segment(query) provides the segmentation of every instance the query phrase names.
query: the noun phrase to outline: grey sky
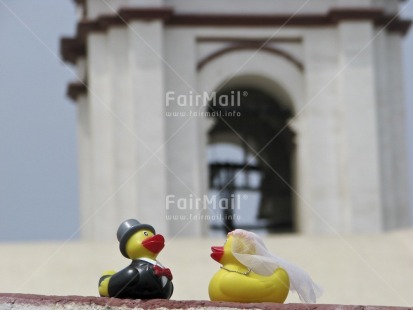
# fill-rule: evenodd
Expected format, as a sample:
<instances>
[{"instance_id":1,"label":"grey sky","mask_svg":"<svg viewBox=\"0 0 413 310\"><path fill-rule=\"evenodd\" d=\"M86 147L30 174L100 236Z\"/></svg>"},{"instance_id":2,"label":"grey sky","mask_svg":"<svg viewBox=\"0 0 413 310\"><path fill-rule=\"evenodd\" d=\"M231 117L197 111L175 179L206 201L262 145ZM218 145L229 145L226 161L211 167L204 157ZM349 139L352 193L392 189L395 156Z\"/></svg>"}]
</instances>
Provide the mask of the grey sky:
<instances>
[{"instance_id":1,"label":"grey sky","mask_svg":"<svg viewBox=\"0 0 413 310\"><path fill-rule=\"evenodd\" d=\"M65 34L73 34L75 29L75 8L71 0L40 0L36 1L22 0L0 0L0 142L0 240L20 240L63 239L69 237L76 229L78 225L77 163L75 106L65 96L67 81L73 77L59 60L46 47L47 45L58 57L59 37ZM8 6L31 30L33 34L4 6ZM34 35L38 36L42 43Z\"/></svg>"},{"instance_id":2,"label":"grey sky","mask_svg":"<svg viewBox=\"0 0 413 310\"><path fill-rule=\"evenodd\" d=\"M59 38L64 35L73 35L75 28L75 8L72 0L0 0L0 160L0 241L47 240L61 240L73 236L79 226L78 211L76 128L76 106L65 97L67 81L76 79L59 58ZM409 132L413 133L413 66L412 62L413 48L413 31L409 32L405 45L406 83L409 104L408 106ZM404 2L407 7L403 15L409 17L413 16L413 0ZM413 135L409 136L410 157L413 158Z\"/></svg>"}]
</instances>

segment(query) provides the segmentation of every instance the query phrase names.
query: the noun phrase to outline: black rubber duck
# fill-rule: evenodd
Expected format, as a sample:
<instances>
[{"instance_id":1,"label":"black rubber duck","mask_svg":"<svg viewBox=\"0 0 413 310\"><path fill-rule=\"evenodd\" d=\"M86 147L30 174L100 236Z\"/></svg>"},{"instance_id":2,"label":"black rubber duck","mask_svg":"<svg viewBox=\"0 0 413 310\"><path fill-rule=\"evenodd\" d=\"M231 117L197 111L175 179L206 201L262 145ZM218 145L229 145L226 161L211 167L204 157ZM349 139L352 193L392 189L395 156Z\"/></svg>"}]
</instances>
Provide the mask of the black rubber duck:
<instances>
[{"instance_id":1,"label":"black rubber duck","mask_svg":"<svg viewBox=\"0 0 413 310\"><path fill-rule=\"evenodd\" d=\"M171 271L160 264L156 259L157 256L164 247L164 238L161 234L156 234L155 229L150 225L141 223L134 219L130 219L123 222L119 227L117 233L117 238L120 243L120 252L127 258L132 259L131 265L118 272L114 271L108 271L104 272L99 281L99 294L103 297L110 297L134 299L169 299L173 292L172 275Z\"/></svg>"}]
</instances>

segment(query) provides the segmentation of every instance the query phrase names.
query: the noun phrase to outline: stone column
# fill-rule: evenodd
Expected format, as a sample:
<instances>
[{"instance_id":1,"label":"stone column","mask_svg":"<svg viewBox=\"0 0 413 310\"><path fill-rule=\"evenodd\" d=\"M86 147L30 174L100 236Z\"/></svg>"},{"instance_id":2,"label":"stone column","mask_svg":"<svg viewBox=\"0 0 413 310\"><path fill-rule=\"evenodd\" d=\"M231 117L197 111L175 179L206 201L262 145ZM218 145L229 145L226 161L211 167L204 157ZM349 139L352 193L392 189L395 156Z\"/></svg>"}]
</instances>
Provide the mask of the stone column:
<instances>
[{"instance_id":1,"label":"stone column","mask_svg":"<svg viewBox=\"0 0 413 310\"><path fill-rule=\"evenodd\" d=\"M127 27L113 27L108 30L109 67L111 78L111 95L110 99L115 115L113 122L113 135L114 139L113 143L114 165L115 169L114 176L114 181L115 193L114 200L116 207L116 217L112 220L117 222L113 228L113 234L115 234L117 227L123 220L137 217L138 213L137 192L137 181L139 172L136 163L137 146L139 143L135 135L135 119L134 115L135 111L133 95L133 89L131 64L130 62L132 55L129 50L129 31Z\"/></svg>"},{"instance_id":2,"label":"stone column","mask_svg":"<svg viewBox=\"0 0 413 310\"><path fill-rule=\"evenodd\" d=\"M392 133L394 125L392 119L393 104L390 99L392 91L390 87L392 78L389 71L389 47L388 36L386 32L381 32L379 35L376 30L377 37L374 41L375 71L377 99L377 111L379 138L380 177L384 227L387 227L386 223L393 217L394 209L396 205L395 189L396 183L394 172L393 163L395 160L395 153L392 146L393 142L393 138Z\"/></svg>"},{"instance_id":3,"label":"stone column","mask_svg":"<svg viewBox=\"0 0 413 310\"><path fill-rule=\"evenodd\" d=\"M410 218L409 175L409 167L407 143L407 126L406 105L404 95L404 90L402 46L402 38L400 33L389 33L387 36L387 43L384 49L387 51L388 77L387 81L388 85L388 94L387 109L389 113L388 130L391 138L390 143L380 150L380 152L392 153L392 166L391 164L392 177L382 188L383 191L388 191L387 186L392 183L392 187L394 200L392 205L388 205L383 211L384 228L388 229L406 227L411 224Z\"/></svg>"},{"instance_id":4,"label":"stone column","mask_svg":"<svg viewBox=\"0 0 413 310\"><path fill-rule=\"evenodd\" d=\"M113 144L113 130L114 114L111 105L110 85L111 81L108 63L108 44L106 34L91 33L87 38L88 54L88 75L91 129L91 134L93 141L91 153L91 165L93 173L91 180L92 187L91 192L93 199L92 211L90 217L81 220L83 225L93 227L93 231L89 232L85 238L90 239L109 240L113 239L114 233L112 228L115 220L115 206L113 197L115 189L113 182L114 171Z\"/></svg>"},{"instance_id":5,"label":"stone column","mask_svg":"<svg viewBox=\"0 0 413 310\"><path fill-rule=\"evenodd\" d=\"M339 154L337 132L338 122L337 113L339 103L337 99L338 95L338 85L335 75L337 71L337 56L338 48L336 38L336 33L334 29L309 30L304 38L306 100L304 109L295 112L299 114L299 135L298 139L301 151L298 155L301 184L300 189L303 191L297 199L299 208L299 225L298 230L305 233L329 233L342 230L341 207L339 181Z\"/></svg>"},{"instance_id":6,"label":"stone column","mask_svg":"<svg viewBox=\"0 0 413 310\"><path fill-rule=\"evenodd\" d=\"M379 160L376 90L372 41L373 37L373 25L371 21L345 22L340 23L338 27L339 44L340 44L339 60L341 72L338 79L340 84L341 128L342 141L341 150L341 182L340 186L345 212L342 216L346 226L344 231L356 233L381 231L382 227L380 183Z\"/></svg>"},{"instance_id":7,"label":"stone column","mask_svg":"<svg viewBox=\"0 0 413 310\"><path fill-rule=\"evenodd\" d=\"M82 95L77 98L77 120L78 142L78 156L79 178L79 194L80 226L88 219L92 217L93 211L92 178L93 174L92 159L92 155L91 157L93 147L91 133L90 111L90 107L87 95ZM81 230L82 238L91 239L93 234L93 229L91 225L86 224Z\"/></svg>"},{"instance_id":8,"label":"stone column","mask_svg":"<svg viewBox=\"0 0 413 310\"><path fill-rule=\"evenodd\" d=\"M203 126L205 117L195 114L206 110L201 106L191 105L189 100L205 90L197 89L196 80L196 42L192 31L180 30L169 31L166 40L166 52L167 60L170 65L165 67L166 85L166 92L172 91L169 96L166 108L166 112L177 112L177 115L165 115L167 145L166 143L168 169L167 174L168 185L167 192L170 198L167 203L168 223L170 234L174 236L196 236L205 235L208 227L208 220L203 216L209 213L203 200L208 191L207 178L206 145L207 145L206 136ZM186 47L177 52L176 49L177 45ZM187 101L181 101L181 106L178 103L178 96ZM178 199L185 203L178 205Z\"/></svg>"},{"instance_id":9,"label":"stone column","mask_svg":"<svg viewBox=\"0 0 413 310\"><path fill-rule=\"evenodd\" d=\"M135 149L137 176L136 174L137 218L142 222L147 222L151 224L161 233L167 233L166 211L165 207L166 185L166 164L164 144L165 140L164 95L164 82L163 43L164 31L162 21L155 20L148 22L134 21L130 22L128 32L130 44L130 67L132 71L132 80L134 112L134 131L136 140Z\"/></svg>"}]
</instances>

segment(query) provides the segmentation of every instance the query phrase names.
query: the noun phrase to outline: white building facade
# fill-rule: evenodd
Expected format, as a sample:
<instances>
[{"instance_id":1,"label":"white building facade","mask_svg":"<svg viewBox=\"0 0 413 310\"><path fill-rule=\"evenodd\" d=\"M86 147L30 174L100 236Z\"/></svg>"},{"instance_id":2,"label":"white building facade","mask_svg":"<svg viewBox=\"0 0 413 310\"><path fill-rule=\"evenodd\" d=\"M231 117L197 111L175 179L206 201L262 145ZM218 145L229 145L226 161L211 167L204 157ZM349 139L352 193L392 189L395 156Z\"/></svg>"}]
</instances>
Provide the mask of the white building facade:
<instances>
[{"instance_id":1,"label":"white building facade","mask_svg":"<svg viewBox=\"0 0 413 310\"><path fill-rule=\"evenodd\" d=\"M68 95L76 101L78 109L80 200L82 237L89 240L113 239L119 223L126 218L135 218L153 225L159 232L172 236L202 236L208 233L207 208L166 203L169 197L200 199L208 192L207 146L210 141L209 133L216 120L204 115L208 107L181 102L177 99L227 89L248 87L266 93L292 114L285 126L294 133L294 149L291 154L291 178L285 182L292 194L294 230L301 233L355 233L376 232L410 225L409 186L401 43L411 23L397 17L402 2L395 0L290 0L194 0L86 0L77 2L80 17L75 37L61 39L62 57L75 65L79 80L69 84ZM261 148L255 148L260 161L260 154Z\"/></svg>"}]
</instances>

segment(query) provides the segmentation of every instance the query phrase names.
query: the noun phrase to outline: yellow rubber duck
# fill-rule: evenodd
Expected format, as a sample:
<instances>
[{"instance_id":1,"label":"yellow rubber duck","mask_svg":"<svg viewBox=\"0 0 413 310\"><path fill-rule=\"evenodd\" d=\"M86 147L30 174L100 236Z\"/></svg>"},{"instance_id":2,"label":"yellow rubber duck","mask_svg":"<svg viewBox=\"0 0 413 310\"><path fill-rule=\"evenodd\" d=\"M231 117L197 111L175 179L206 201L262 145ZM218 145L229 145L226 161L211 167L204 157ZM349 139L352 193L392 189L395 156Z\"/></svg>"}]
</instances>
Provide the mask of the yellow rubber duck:
<instances>
[{"instance_id":1,"label":"yellow rubber duck","mask_svg":"<svg viewBox=\"0 0 413 310\"><path fill-rule=\"evenodd\" d=\"M282 303L286 300L289 290L296 291L303 302L310 303L314 303L316 298L320 296L322 291L320 287L314 283L306 272L280 258L269 253L262 240L258 235L241 229L237 229L229 233L224 246L215 246L211 247L212 250L211 257L222 265L220 269L211 279L208 287L210 299L214 301L242 302L247 303L267 302Z\"/></svg>"},{"instance_id":2,"label":"yellow rubber duck","mask_svg":"<svg viewBox=\"0 0 413 310\"><path fill-rule=\"evenodd\" d=\"M158 298L165 299L169 299L173 293L172 274L170 269L166 268L156 260L157 256L164 247L164 236L155 233L155 229L150 225L141 223L134 219L130 219L123 222L119 227L117 234L121 253L127 258L132 260L130 265L118 272L112 270L104 272L100 279L98 288L100 296L105 297L111 297L137 299L153 299Z\"/></svg>"},{"instance_id":3,"label":"yellow rubber duck","mask_svg":"<svg viewBox=\"0 0 413 310\"><path fill-rule=\"evenodd\" d=\"M268 302L283 303L288 295L290 284L287 272L283 268L278 268L269 276L264 276L256 273L238 261L231 251L233 243L233 237L230 233L224 247L212 247L212 252L211 257L223 265L219 271L212 278L209 285L209 296L212 301L249 302ZM249 252L254 255L254 250L252 247L244 249Z\"/></svg>"}]
</instances>

